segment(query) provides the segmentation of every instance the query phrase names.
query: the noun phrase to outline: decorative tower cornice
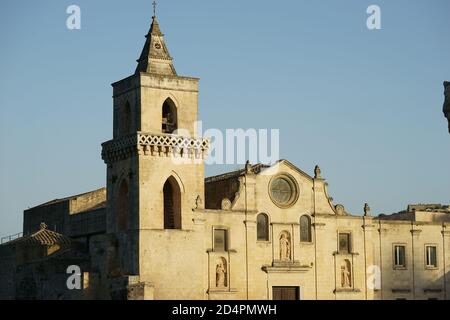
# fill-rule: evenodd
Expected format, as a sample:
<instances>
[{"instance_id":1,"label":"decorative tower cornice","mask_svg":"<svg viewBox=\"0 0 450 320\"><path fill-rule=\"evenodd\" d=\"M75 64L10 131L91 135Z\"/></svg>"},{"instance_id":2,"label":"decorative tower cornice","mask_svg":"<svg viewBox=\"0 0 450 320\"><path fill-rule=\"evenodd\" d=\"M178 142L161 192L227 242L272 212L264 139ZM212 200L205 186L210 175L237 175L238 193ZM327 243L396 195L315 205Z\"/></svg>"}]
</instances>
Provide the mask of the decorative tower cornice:
<instances>
[{"instance_id":1,"label":"decorative tower cornice","mask_svg":"<svg viewBox=\"0 0 450 320\"><path fill-rule=\"evenodd\" d=\"M152 157L169 157L195 159L205 159L209 148L209 140L202 138L193 138L167 134L157 134L137 132L118 139L111 140L102 144L102 159L108 164L129 158L133 156L140 155Z\"/></svg>"}]
</instances>

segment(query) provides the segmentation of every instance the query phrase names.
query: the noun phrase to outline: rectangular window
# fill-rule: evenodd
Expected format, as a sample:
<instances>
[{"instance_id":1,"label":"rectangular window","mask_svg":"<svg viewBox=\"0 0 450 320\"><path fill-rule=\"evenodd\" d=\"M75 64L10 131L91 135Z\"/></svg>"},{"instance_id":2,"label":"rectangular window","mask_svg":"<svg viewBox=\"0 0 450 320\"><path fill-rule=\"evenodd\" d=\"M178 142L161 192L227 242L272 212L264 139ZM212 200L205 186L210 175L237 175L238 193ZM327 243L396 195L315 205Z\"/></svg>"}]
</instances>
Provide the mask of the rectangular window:
<instances>
[{"instance_id":1,"label":"rectangular window","mask_svg":"<svg viewBox=\"0 0 450 320\"><path fill-rule=\"evenodd\" d=\"M405 247L404 245L395 245L394 248L394 267L399 268L404 268L406 267L405 252L406 252Z\"/></svg>"},{"instance_id":2,"label":"rectangular window","mask_svg":"<svg viewBox=\"0 0 450 320\"><path fill-rule=\"evenodd\" d=\"M436 246L434 246L428 245L430 246L426 246L426 267L429 268L436 268L437 266L437 258L436 253L437 255L437 250Z\"/></svg>"},{"instance_id":3,"label":"rectangular window","mask_svg":"<svg viewBox=\"0 0 450 320\"><path fill-rule=\"evenodd\" d=\"M350 234L348 233L339 233L339 253L347 253L351 252L350 243Z\"/></svg>"},{"instance_id":4,"label":"rectangular window","mask_svg":"<svg viewBox=\"0 0 450 320\"><path fill-rule=\"evenodd\" d=\"M227 230L223 229L214 229L214 251L227 251Z\"/></svg>"}]
</instances>

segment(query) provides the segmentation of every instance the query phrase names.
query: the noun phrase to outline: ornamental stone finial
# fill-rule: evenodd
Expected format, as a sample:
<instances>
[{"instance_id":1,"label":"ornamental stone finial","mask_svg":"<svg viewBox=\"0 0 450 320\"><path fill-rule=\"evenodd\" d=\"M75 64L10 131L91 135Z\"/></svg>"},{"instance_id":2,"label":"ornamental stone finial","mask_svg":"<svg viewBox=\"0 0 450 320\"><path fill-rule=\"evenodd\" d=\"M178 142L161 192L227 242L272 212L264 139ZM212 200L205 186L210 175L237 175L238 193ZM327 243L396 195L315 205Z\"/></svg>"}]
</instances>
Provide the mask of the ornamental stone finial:
<instances>
[{"instance_id":1,"label":"ornamental stone finial","mask_svg":"<svg viewBox=\"0 0 450 320\"><path fill-rule=\"evenodd\" d=\"M335 207L336 213L339 215L346 215L345 209L344 205L340 204L337 204Z\"/></svg>"},{"instance_id":2,"label":"ornamental stone finial","mask_svg":"<svg viewBox=\"0 0 450 320\"><path fill-rule=\"evenodd\" d=\"M444 81L443 86L444 84L444 94L445 98L443 106L443 112L448 121L448 129L450 134L450 82L448 81Z\"/></svg>"},{"instance_id":3,"label":"ornamental stone finial","mask_svg":"<svg viewBox=\"0 0 450 320\"><path fill-rule=\"evenodd\" d=\"M365 203L364 208L364 216L370 216L370 210L371 210L368 204L369 203Z\"/></svg>"},{"instance_id":4,"label":"ornamental stone finial","mask_svg":"<svg viewBox=\"0 0 450 320\"><path fill-rule=\"evenodd\" d=\"M317 178L315 179L321 178L321 170L319 166L317 165L316 165L314 170L314 174L315 174L314 178Z\"/></svg>"},{"instance_id":5,"label":"ornamental stone finial","mask_svg":"<svg viewBox=\"0 0 450 320\"><path fill-rule=\"evenodd\" d=\"M252 171L252 165L251 165L249 160L247 160L245 165L245 169L246 173L251 173Z\"/></svg>"}]
</instances>

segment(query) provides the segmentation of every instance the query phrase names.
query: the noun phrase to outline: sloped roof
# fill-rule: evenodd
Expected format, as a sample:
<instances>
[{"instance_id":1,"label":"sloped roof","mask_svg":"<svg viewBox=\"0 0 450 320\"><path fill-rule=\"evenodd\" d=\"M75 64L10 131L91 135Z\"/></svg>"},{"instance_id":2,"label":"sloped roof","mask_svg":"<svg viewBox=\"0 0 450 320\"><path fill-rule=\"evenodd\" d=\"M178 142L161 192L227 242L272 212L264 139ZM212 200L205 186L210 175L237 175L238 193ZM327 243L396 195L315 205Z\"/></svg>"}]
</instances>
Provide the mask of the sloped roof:
<instances>
[{"instance_id":1,"label":"sloped roof","mask_svg":"<svg viewBox=\"0 0 450 320\"><path fill-rule=\"evenodd\" d=\"M173 76L178 76L173 65L172 58L165 43L164 36L160 29L156 16L152 16L152 23L149 31L146 36L146 40L138 61L137 59L138 64L135 71L136 74L140 72Z\"/></svg>"},{"instance_id":2,"label":"sloped roof","mask_svg":"<svg viewBox=\"0 0 450 320\"><path fill-rule=\"evenodd\" d=\"M12 241L8 242L8 244L15 244L38 245L53 245L57 244L61 246L70 246L72 242L71 239L61 234L51 230L48 230L45 223L41 223L40 230L30 235L19 238Z\"/></svg>"},{"instance_id":3,"label":"sloped roof","mask_svg":"<svg viewBox=\"0 0 450 320\"><path fill-rule=\"evenodd\" d=\"M242 175L246 172L246 171L245 167L244 169L235 170L235 171L228 172L214 176L209 177L205 178L205 183L209 183L219 181L225 180L238 177ZM255 173L259 173L263 168L269 168L270 166L259 163L251 166L251 171Z\"/></svg>"},{"instance_id":4,"label":"sloped roof","mask_svg":"<svg viewBox=\"0 0 450 320\"><path fill-rule=\"evenodd\" d=\"M295 165L293 164L289 161L285 159L281 159L275 163L274 166L278 165L282 163L286 164L288 166L295 171L296 171L301 175L310 180L313 180L313 177L305 172Z\"/></svg>"},{"instance_id":5,"label":"sloped roof","mask_svg":"<svg viewBox=\"0 0 450 320\"><path fill-rule=\"evenodd\" d=\"M314 179L310 175L306 173L293 164L287 160L281 159L276 162L276 163L272 165L268 165L259 163L251 166L251 171L256 174L260 173L265 169L271 168L279 165L283 163L285 164L305 177L311 180ZM205 178L205 183L209 183L238 177L245 174L246 170L245 168L225 173L218 175Z\"/></svg>"}]
</instances>

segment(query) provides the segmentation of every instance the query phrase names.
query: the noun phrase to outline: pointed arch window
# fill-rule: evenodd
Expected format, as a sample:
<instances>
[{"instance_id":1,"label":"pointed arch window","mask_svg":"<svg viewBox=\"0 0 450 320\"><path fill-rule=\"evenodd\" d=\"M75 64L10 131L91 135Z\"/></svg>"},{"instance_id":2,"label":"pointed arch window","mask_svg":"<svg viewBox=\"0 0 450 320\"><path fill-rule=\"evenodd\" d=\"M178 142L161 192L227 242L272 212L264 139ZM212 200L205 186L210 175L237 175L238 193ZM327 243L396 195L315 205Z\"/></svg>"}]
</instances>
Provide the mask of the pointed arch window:
<instances>
[{"instance_id":1,"label":"pointed arch window","mask_svg":"<svg viewBox=\"0 0 450 320\"><path fill-rule=\"evenodd\" d=\"M168 98L167 98L163 104L162 109L162 132L165 133L171 134L172 133L178 128L177 123L177 109L175 104L172 99Z\"/></svg>"},{"instance_id":2,"label":"pointed arch window","mask_svg":"<svg viewBox=\"0 0 450 320\"><path fill-rule=\"evenodd\" d=\"M310 242L312 241L311 228L311 219L308 215L304 215L300 217L300 241L303 242Z\"/></svg>"},{"instance_id":3,"label":"pointed arch window","mask_svg":"<svg viewBox=\"0 0 450 320\"><path fill-rule=\"evenodd\" d=\"M165 183L163 188L164 220L164 229L181 229L181 193L180 188L177 181L171 176Z\"/></svg>"},{"instance_id":4,"label":"pointed arch window","mask_svg":"<svg viewBox=\"0 0 450 320\"><path fill-rule=\"evenodd\" d=\"M269 241L269 220L267 214L263 213L259 213L257 217L257 241Z\"/></svg>"},{"instance_id":5,"label":"pointed arch window","mask_svg":"<svg viewBox=\"0 0 450 320\"><path fill-rule=\"evenodd\" d=\"M118 230L121 231L126 231L128 228L129 205L129 201L128 186L127 181L123 180L120 185L119 191L118 202L118 214L117 218Z\"/></svg>"}]
</instances>

